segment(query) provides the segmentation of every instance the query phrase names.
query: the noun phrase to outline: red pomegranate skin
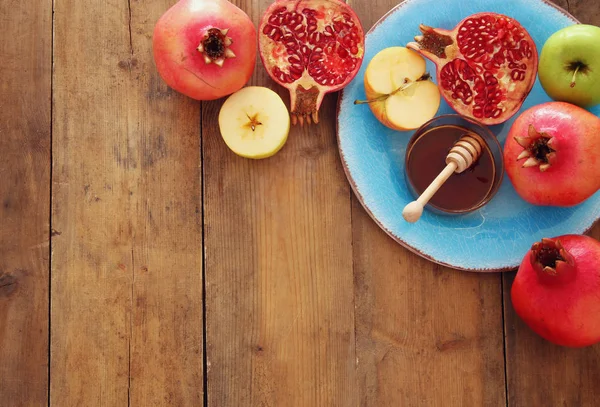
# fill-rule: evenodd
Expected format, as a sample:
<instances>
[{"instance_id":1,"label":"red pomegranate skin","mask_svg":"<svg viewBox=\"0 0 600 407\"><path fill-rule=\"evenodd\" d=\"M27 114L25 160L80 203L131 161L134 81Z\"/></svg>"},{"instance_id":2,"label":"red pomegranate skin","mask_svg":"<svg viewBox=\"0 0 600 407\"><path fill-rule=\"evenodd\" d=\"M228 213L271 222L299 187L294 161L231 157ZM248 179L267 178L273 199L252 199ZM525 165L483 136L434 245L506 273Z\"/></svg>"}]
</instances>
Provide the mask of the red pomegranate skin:
<instances>
[{"instance_id":1,"label":"red pomegranate skin","mask_svg":"<svg viewBox=\"0 0 600 407\"><path fill-rule=\"evenodd\" d=\"M227 0L180 0L162 15L155 26L153 37L153 53L158 72L166 83L175 90L197 100L214 100L230 94L242 88L250 79L256 63L257 39L256 28L246 13ZM233 40L229 47L236 57L224 59L223 67L213 63L206 63L204 56L197 48L210 28L228 30L226 36Z\"/></svg>"},{"instance_id":2,"label":"red pomegranate skin","mask_svg":"<svg viewBox=\"0 0 600 407\"><path fill-rule=\"evenodd\" d=\"M549 240L559 242L572 257L574 262L573 266L565 264L557 269L557 274L553 275L544 271L531 261L532 250L528 251L519 268L511 290L511 299L515 311L532 330L545 339L557 345L571 347L583 347L592 345L600 342L600 242L590 237L582 235L563 235Z\"/></svg>"},{"instance_id":3,"label":"red pomegranate skin","mask_svg":"<svg viewBox=\"0 0 600 407\"><path fill-rule=\"evenodd\" d=\"M584 109L564 102L548 102L528 109L517 118L508 133L504 148L505 169L517 193L526 201L534 205L571 206L579 204L595 193L600 187L600 119ZM525 159L517 160L524 149L517 141L516 137L527 137L530 124L538 132L547 134L552 138L551 145L556 152L556 156L551 166L546 171L540 171L539 166L523 167Z\"/></svg>"}]
</instances>

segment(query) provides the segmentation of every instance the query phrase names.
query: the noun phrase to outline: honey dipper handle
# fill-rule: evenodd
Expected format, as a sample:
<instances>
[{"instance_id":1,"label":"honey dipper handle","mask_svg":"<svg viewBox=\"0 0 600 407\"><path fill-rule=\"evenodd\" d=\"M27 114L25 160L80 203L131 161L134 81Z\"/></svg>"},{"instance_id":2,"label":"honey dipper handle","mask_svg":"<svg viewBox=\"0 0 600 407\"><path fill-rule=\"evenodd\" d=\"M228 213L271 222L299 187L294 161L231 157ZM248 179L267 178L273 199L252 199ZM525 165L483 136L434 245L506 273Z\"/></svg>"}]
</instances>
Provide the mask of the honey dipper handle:
<instances>
[{"instance_id":1,"label":"honey dipper handle","mask_svg":"<svg viewBox=\"0 0 600 407\"><path fill-rule=\"evenodd\" d=\"M458 166L456 161L450 161L442 171L423 192L416 201L407 204L403 210L402 215L407 222L413 223L417 221L422 214L424 206L428 203L431 198L452 174L454 173Z\"/></svg>"}]
</instances>

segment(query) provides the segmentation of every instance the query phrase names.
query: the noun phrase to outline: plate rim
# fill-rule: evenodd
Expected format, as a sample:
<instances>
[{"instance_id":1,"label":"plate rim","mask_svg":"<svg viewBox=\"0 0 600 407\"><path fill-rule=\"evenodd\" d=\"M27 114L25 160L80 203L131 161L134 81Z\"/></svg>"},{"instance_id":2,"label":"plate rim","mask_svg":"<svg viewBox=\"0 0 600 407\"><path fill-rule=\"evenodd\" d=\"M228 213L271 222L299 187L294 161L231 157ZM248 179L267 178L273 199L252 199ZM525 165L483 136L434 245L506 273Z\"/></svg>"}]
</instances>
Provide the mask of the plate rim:
<instances>
[{"instance_id":1,"label":"plate rim","mask_svg":"<svg viewBox=\"0 0 600 407\"><path fill-rule=\"evenodd\" d=\"M410 245L386 227L373 213L367 205L352 176L341 145L340 134L339 127L340 111L345 88L339 91L336 107L336 138L341 161L344 172L354 194L363 208L378 227L397 243L411 252L433 263L456 270L471 272L484 273L505 272L512 271L518 268L519 264L496 268L471 268L440 261L416 248ZM404 0L389 10L373 24L365 34L365 39L370 34L393 13L404 6L409 3L417 2L420 0ZM536 0L540 2L552 7L577 24L582 23L566 10L560 6L548 0ZM599 216L580 234L587 234L600 220Z\"/></svg>"}]
</instances>

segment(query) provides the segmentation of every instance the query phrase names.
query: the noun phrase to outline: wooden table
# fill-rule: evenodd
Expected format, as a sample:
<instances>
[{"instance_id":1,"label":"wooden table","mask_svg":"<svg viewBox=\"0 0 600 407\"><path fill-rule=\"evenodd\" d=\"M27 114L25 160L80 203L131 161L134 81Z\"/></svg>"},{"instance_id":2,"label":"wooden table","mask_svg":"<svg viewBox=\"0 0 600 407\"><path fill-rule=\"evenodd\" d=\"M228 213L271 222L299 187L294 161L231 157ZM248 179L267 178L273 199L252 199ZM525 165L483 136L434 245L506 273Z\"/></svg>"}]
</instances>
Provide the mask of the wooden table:
<instances>
[{"instance_id":1,"label":"wooden table","mask_svg":"<svg viewBox=\"0 0 600 407\"><path fill-rule=\"evenodd\" d=\"M157 74L151 54L151 35L156 20L175 0L46 0L24 1L0 0L0 406L8 406L203 406L445 406L599 406L600 346L577 350L555 347L533 334L511 310L509 291L514 274L474 274L450 270L423 260L393 242L371 221L352 193L339 161L334 125L336 94L325 98L319 126L294 128L285 148L272 159L255 162L235 157L220 139L216 117L222 102L198 103L169 90ZM367 29L397 2L393 0L351 1ZM570 11L584 22L600 25L600 6L593 0L570 0ZM271 0L236 0L256 23ZM259 63L251 82L276 89L289 104L287 93L270 81Z\"/></svg>"}]
</instances>

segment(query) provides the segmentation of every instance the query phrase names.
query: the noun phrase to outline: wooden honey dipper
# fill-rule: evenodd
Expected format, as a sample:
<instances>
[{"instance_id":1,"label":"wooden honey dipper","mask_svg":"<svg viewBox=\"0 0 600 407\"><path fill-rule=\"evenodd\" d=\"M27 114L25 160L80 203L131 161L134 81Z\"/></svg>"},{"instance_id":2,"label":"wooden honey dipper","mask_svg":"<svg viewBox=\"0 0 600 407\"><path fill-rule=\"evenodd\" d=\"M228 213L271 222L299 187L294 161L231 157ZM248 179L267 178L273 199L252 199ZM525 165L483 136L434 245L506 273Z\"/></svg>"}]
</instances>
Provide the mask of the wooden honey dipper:
<instances>
[{"instance_id":1,"label":"wooden honey dipper","mask_svg":"<svg viewBox=\"0 0 600 407\"><path fill-rule=\"evenodd\" d=\"M445 161L447 165L415 201L411 202L404 207L402 214L405 220L411 223L415 222L421 217L424 207L438 190L453 173L461 173L472 165L479 157L482 151L485 142L479 135L470 132L463 135L454 145L447 156Z\"/></svg>"}]
</instances>

